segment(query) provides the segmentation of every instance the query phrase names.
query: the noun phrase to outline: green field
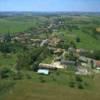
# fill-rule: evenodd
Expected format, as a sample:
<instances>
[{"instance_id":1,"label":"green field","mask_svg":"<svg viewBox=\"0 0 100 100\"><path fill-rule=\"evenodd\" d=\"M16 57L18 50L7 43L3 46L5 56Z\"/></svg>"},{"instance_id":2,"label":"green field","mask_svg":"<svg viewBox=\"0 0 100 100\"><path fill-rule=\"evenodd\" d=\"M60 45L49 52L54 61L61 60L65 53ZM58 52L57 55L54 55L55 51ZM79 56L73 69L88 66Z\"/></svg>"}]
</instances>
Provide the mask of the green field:
<instances>
[{"instance_id":1,"label":"green field","mask_svg":"<svg viewBox=\"0 0 100 100\"><path fill-rule=\"evenodd\" d=\"M100 44L99 46L100 40L100 39L96 39L92 37L92 36L86 33L84 33L80 30L73 30L73 32L71 33L66 31L58 33L56 33L60 38L61 36L64 40L68 41L72 41L76 43L77 48L82 48L90 50L100 50ZM76 37L79 37L80 38L80 42L78 44L76 41ZM62 36L62 34L63 32L64 36Z\"/></svg>"},{"instance_id":2,"label":"green field","mask_svg":"<svg viewBox=\"0 0 100 100\"><path fill-rule=\"evenodd\" d=\"M83 89L78 89L76 83L76 86L71 88L68 84L70 83L68 82L75 78L74 77L73 75L71 76L68 74L63 73L61 74L53 74L49 76L43 76L35 74L30 74L32 75L32 79L27 79L15 81L11 81L11 83L8 81L2 80L2 82L0 83L6 82L6 84L2 85L7 88L4 88L3 91L1 87L0 96L0 100L100 100L100 84L99 86L100 79L100 75L96 75L93 79L93 81L91 78L87 77L84 78L84 82L88 82L89 85ZM8 85L7 85L7 81L10 84ZM46 81L41 81L41 79L44 80Z\"/></svg>"},{"instance_id":3,"label":"green field","mask_svg":"<svg viewBox=\"0 0 100 100\"><path fill-rule=\"evenodd\" d=\"M7 56L6 56L2 54L0 54L0 68L3 67L8 67L6 66L10 67L15 65L16 63L16 59L17 59L15 54L11 54Z\"/></svg>"},{"instance_id":4,"label":"green field","mask_svg":"<svg viewBox=\"0 0 100 100\"><path fill-rule=\"evenodd\" d=\"M12 33L21 32L25 31L31 27L34 27L32 26L36 25L36 20L34 18L26 17L9 17L7 18L0 18L0 33L9 33L7 32Z\"/></svg>"},{"instance_id":5,"label":"green field","mask_svg":"<svg viewBox=\"0 0 100 100\"><path fill-rule=\"evenodd\" d=\"M51 74L47 76L37 74L37 73L33 71L33 68L38 66L38 63L51 63L54 58L51 52L47 51L49 50L44 48L39 48L33 47L32 49L28 49L21 45L14 44L15 48L14 47L12 48L17 49L9 53L6 53L1 50L0 55L0 100L100 100L100 75L94 75L94 73L90 76L82 76L78 77L74 74L73 69L68 69L51 71ZM71 17L66 17L61 20L64 20L64 25L57 28L57 31L49 31L48 33L50 37L52 35L57 36L63 40L64 40L65 44L62 44L65 46L70 43L73 42L75 43L77 48L80 48L90 50L100 50L100 44L99 46L100 41L100 37L99 33L97 38L94 37L95 34L92 29L95 29L96 27L100 27L100 17L94 16L72 16L74 17L69 16ZM34 38L46 38L47 33L46 35L45 27L47 30L47 25L54 21L56 24L55 20L56 21L58 22L59 18L55 16L56 17L48 17L50 18L39 16L40 17L26 16L16 16L14 17L8 17L0 18L0 34L6 34L9 32L10 34L14 34L18 32L26 32L33 33L38 31L42 34L36 35L38 34L32 34ZM80 38L80 42L77 42L76 39L77 37ZM29 30L31 27L33 30ZM34 32L34 27L36 29ZM20 69L17 68L20 66ZM6 50L8 49L7 47Z\"/></svg>"},{"instance_id":6,"label":"green field","mask_svg":"<svg viewBox=\"0 0 100 100\"><path fill-rule=\"evenodd\" d=\"M91 49L96 50L100 50L100 46L98 45L100 42L100 38L97 39L92 36L92 34L96 34L91 31L97 27L100 27L100 19L99 21L100 17L98 16L82 16L78 17L72 16L74 17L65 17L64 21L66 30L61 30L57 32L57 36L60 32L62 36L63 33L64 35L64 40L67 40L77 42L75 41L76 37L79 37L81 41L80 43L76 43L77 47L80 48L90 49L91 51ZM38 28L38 25L43 26L40 24L46 24L47 22L47 18L45 17L39 16L41 17L25 16L16 16L14 17L8 17L0 18L0 32L1 34L8 33L8 32L12 34L13 33L19 32L23 32L31 28L31 27L35 27ZM74 27L70 30L69 31L68 27L71 26L79 27L79 29L75 29ZM51 17L50 16L49 21L53 21L55 17ZM99 34L98 37L100 37ZM84 32L85 31L87 32Z\"/></svg>"}]
</instances>

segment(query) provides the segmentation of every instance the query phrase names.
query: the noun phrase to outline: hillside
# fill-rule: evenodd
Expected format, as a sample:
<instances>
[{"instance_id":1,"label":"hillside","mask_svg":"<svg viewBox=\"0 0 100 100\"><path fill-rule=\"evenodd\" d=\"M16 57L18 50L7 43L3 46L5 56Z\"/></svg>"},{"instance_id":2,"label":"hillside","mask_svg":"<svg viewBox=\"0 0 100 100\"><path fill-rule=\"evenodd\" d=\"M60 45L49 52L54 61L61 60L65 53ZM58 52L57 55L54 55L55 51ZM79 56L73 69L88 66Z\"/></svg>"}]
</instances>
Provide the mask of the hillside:
<instances>
[{"instance_id":1,"label":"hillside","mask_svg":"<svg viewBox=\"0 0 100 100\"><path fill-rule=\"evenodd\" d=\"M43 16L15 16L0 18L0 33L3 34L7 34L9 32L10 34L14 34L15 33L28 31L31 28L35 28L42 27L44 23L44 25L48 24L53 24L51 23L56 24L58 23L58 26L54 26L54 27L58 27L57 30L58 30L56 34L59 35L59 32L61 36L64 34L66 38L66 40L70 40L75 42L77 37L79 37L81 41L79 42L81 43L76 43L77 47L80 48L84 47L86 49L92 49L96 50L100 49L100 46L98 44L100 41L100 35L98 34L97 34L96 30L100 25L100 20L99 16L66 16L62 15L63 18L61 19L60 17L54 16L48 16L50 17L46 16L47 17ZM63 24L59 26L59 21L62 21ZM57 28L52 28L51 31L54 29L56 29ZM45 31L43 34L45 35ZM53 33L48 33L51 34ZM38 30L37 31L38 33Z\"/></svg>"},{"instance_id":2,"label":"hillside","mask_svg":"<svg viewBox=\"0 0 100 100\"><path fill-rule=\"evenodd\" d=\"M54 81L52 79L53 77L50 78L49 76L42 78L46 81L42 83L41 84L41 80L39 83L40 78L38 77L44 77L42 76L37 76L35 75L33 79L31 80L24 80L14 81L16 82L14 86L12 84L12 86L8 88L6 87L7 90L0 92L0 99L3 100L34 100L32 99L39 100L63 100L61 99L66 100L66 99L69 100L77 100L75 99L80 100L99 100L100 98L100 84L99 86L100 78L99 80L100 75L95 76L94 81L90 84L92 84L92 88L78 89L75 87L72 88L68 87L67 82L65 82L68 80L68 76L67 75L63 76L63 79L60 79L61 75L60 75L57 77L56 75L56 79L58 80ZM39 79L37 81L36 77ZM89 80L90 81L91 83L91 80ZM60 84L59 82L60 80ZM67 80L66 79L67 77ZM63 80L64 79L66 80Z\"/></svg>"},{"instance_id":3,"label":"hillside","mask_svg":"<svg viewBox=\"0 0 100 100\"><path fill-rule=\"evenodd\" d=\"M0 19L0 100L100 100L100 84L99 86L100 80L100 44L99 46L100 40L100 17L98 14L94 15L86 13L82 13L76 14L72 13L67 15L68 14L59 14L47 15L49 14L43 15L34 16L30 15L24 16L26 15L17 15L16 14L9 16L1 16Z\"/></svg>"}]
</instances>

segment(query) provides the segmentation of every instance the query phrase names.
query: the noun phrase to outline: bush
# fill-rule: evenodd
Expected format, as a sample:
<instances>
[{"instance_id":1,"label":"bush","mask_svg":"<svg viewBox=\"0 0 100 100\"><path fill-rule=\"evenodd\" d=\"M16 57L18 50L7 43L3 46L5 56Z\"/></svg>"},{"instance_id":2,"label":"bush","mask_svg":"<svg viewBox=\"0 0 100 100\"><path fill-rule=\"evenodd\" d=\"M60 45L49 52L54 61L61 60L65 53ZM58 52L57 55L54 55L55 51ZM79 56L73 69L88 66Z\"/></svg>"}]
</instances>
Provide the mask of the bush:
<instances>
[{"instance_id":1,"label":"bush","mask_svg":"<svg viewBox=\"0 0 100 100\"><path fill-rule=\"evenodd\" d=\"M84 84L87 88L89 85L89 83L88 82L84 82Z\"/></svg>"},{"instance_id":2,"label":"bush","mask_svg":"<svg viewBox=\"0 0 100 100\"><path fill-rule=\"evenodd\" d=\"M53 81L57 81L55 77L53 75L52 79Z\"/></svg>"},{"instance_id":3,"label":"bush","mask_svg":"<svg viewBox=\"0 0 100 100\"><path fill-rule=\"evenodd\" d=\"M9 80L3 80L1 81L0 82L0 94L4 94L5 92L9 90L15 85L15 81Z\"/></svg>"},{"instance_id":4,"label":"bush","mask_svg":"<svg viewBox=\"0 0 100 100\"><path fill-rule=\"evenodd\" d=\"M3 43L0 43L0 51L5 54L10 53L15 51L14 47L15 46L10 43L6 42Z\"/></svg>"},{"instance_id":5,"label":"bush","mask_svg":"<svg viewBox=\"0 0 100 100\"><path fill-rule=\"evenodd\" d=\"M5 67L0 70L0 75L1 79L12 77L14 72L9 68Z\"/></svg>"},{"instance_id":6,"label":"bush","mask_svg":"<svg viewBox=\"0 0 100 100\"><path fill-rule=\"evenodd\" d=\"M84 87L82 83L78 83L78 88L80 89L84 89Z\"/></svg>"},{"instance_id":7,"label":"bush","mask_svg":"<svg viewBox=\"0 0 100 100\"><path fill-rule=\"evenodd\" d=\"M60 74L59 70L58 72L57 70L56 75L59 76Z\"/></svg>"},{"instance_id":8,"label":"bush","mask_svg":"<svg viewBox=\"0 0 100 100\"><path fill-rule=\"evenodd\" d=\"M42 77L39 78L41 83L45 83L47 81Z\"/></svg>"},{"instance_id":9,"label":"bush","mask_svg":"<svg viewBox=\"0 0 100 100\"><path fill-rule=\"evenodd\" d=\"M15 80L19 80L23 79L23 74L21 72L17 72L19 73L14 74L13 79Z\"/></svg>"},{"instance_id":10,"label":"bush","mask_svg":"<svg viewBox=\"0 0 100 100\"><path fill-rule=\"evenodd\" d=\"M32 77L28 72L26 75L27 79L32 79Z\"/></svg>"},{"instance_id":11,"label":"bush","mask_svg":"<svg viewBox=\"0 0 100 100\"><path fill-rule=\"evenodd\" d=\"M83 81L81 76L76 75L78 76L75 77L77 82L82 82Z\"/></svg>"},{"instance_id":12,"label":"bush","mask_svg":"<svg viewBox=\"0 0 100 100\"><path fill-rule=\"evenodd\" d=\"M75 83L76 82L72 81L70 83L69 81L69 86L73 88L75 87Z\"/></svg>"},{"instance_id":13,"label":"bush","mask_svg":"<svg viewBox=\"0 0 100 100\"><path fill-rule=\"evenodd\" d=\"M84 56L98 60L100 60L100 50L97 50L93 51L93 53L89 52L84 53L83 56Z\"/></svg>"},{"instance_id":14,"label":"bush","mask_svg":"<svg viewBox=\"0 0 100 100\"><path fill-rule=\"evenodd\" d=\"M76 37L76 42L79 43L80 42L80 38L78 37Z\"/></svg>"}]
</instances>

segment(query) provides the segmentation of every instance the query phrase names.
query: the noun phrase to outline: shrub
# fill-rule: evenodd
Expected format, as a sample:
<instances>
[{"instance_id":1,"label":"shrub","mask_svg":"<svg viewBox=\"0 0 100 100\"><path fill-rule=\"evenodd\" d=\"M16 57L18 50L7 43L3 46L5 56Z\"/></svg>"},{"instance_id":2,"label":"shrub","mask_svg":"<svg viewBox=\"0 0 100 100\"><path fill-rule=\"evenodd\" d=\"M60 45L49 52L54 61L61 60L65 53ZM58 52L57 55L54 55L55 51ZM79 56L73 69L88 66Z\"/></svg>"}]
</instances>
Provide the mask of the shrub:
<instances>
[{"instance_id":1,"label":"shrub","mask_svg":"<svg viewBox=\"0 0 100 100\"><path fill-rule=\"evenodd\" d=\"M52 80L55 81L56 81L56 79L53 75Z\"/></svg>"},{"instance_id":2,"label":"shrub","mask_svg":"<svg viewBox=\"0 0 100 100\"><path fill-rule=\"evenodd\" d=\"M1 81L0 82L0 95L4 94L5 92L9 90L16 84L15 81L9 80L3 80Z\"/></svg>"},{"instance_id":3,"label":"shrub","mask_svg":"<svg viewBox=\"0 0 100 100\"><path fill-rule=\"evenodd\" d=\"M27 79L32 79L32 77L28 72L26 75Z\"/></svg>"},{"instance_id":4,"label":"shrub","mask_svg":"<svg viewBox=\"0 0 100 100\"><path fill-rule=\"evenodd\" d=\"M78 83L78 88L80 89L84 89L84 87L82 83Z\"/></svg>"},{"instance_id":5,"label":"shrub","mask_svg":"<svg viewBox=\"0 0 100 100\"><path fill-rule=\"evenodd\" d=\"M0 70L0 75L1 79L8 78L13 76L13 71L9 68L5 67L1 69Z\"/></svg>"},{"instance_id":6,"label":"shrub","mask_svg":"<svg viewBox=\"0 0 100 100\"><path fill-rule=\"evenodd\" d=\"M78 37L76 37L76 42L79 43L80 42L80 38Z\"/></svg>"},{"instance_id":7,"label":"shrub","mask_svg":"<svg viewBox=\"0 0 100 100\"><path fill-rule=\"evenodd\" d=\"M23 74L21 72L17 72L19 73L14 74L13 79L15 80L19 80L23 79Z\"/></svg>"},{"instance_id":8,"label":"shrub","mask_svg":"<svg viewBox=\"0 0 100 100\"><path fill-rule=\"evenodd\" d=\"M59 70L58 72L57 70L56 75L59 76L60 74Z\"/></svg>"},{"instance_id":9,"label":"shrub","mask_svg":"<svg viewBox=\"0 0 100 100\"><path fill-rule=\"evenodd\" d=\"M47 81L42 77L39 78L41 83L45 83Z\"/></svg>"},{"instance_id":10,"label":"shrub","mask_svg":"<svg viewBox=\"0 0 100 100\"><path fill-rule=\"evenodd\" d=\"M78 76L75 77L77 82L82 82L83 81L81 76L76 75Z\"/></svg>"},{"instance_id":11,"label":"shrub","mask_svg":"<svg viewBox=\"0 0 100 100\"><path fill-rule=\"evenodd\" d=\"M69 84L70 87L74 88L75 86L75 82L74 81L70 81Z\"/></svg>"}]
</instances>

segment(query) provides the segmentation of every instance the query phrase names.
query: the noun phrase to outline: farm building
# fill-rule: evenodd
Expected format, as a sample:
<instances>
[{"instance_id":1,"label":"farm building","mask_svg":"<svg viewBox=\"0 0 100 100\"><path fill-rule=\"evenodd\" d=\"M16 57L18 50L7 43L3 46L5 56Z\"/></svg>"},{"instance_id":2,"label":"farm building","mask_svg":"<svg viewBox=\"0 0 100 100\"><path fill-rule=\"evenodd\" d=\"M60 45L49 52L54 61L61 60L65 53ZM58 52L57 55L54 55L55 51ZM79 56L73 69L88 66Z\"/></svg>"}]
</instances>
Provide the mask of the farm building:
<instances>
[{"instance_id":1,"label":"farm building","mask_svg":"<svg viewBox=\"0 0 100 100\"><path fill-rule=\"evenodd\" d=\"M61 60L61 64L66 65L75 65L77 63L75 61L65 60Z\"/></svg>"},{"instance_id":2,"label":"farm building","mask_svg":"<svg viewBox=\"0 0 100 100\"><path fill-rule=\"evenodd\" d=\"M54 47L56 47L61 41L59 38L55 37L51 37L49 40L49 41L48 45Z\"/></svg>"},{"instance_id":3,"label":"farm building","mask_svg":"<svg viewBox=\"0 0 100 100\"><path fill-rule=\"evenodd\" d=\"M79 59L79 61L86 63L88 63L88 58L84 57L85 56L80 56Z\"/></svg>"},{"instance_id":4,"label":"farm building","mask_svg":"<svg viewBox=\"0 0 100 100\"><path fill-rule=\"evenodd\" d=\"M92 73L87 70L89 69L84 68L78 68L76 72L74 73L77 75L90 75Z\"/></svg>"},{"instance_id":5,"label":"farm building","mask_svg":"<svg viewBox=\"0 0 100 100\"><path fill-rule=\"evenodd\" d=\"M76 53L83 54L88 52L89 51L81 48L80 49L76 49Z\"/></svg>"},{"instance_id":6,"label":"farm building","mask_svg":"<svg viewBox=\"0 0 100 100\"><path fill-rule=\"evenodd\" d=\"M55 70L57 68L52 64L48 64L40 63L39 66L40 69L48 69Z\"/></svg>"},{"instance_id":7,"label":"farm building","mask_svg":"<svg viewBox=\"0 0 100 100\"><path fill-rule=\"evenodd\" d=\"M100 61L95 61L96 65L96 67L99 67L100 69Z\"/></svg>"},{"instance_id":8,"label":"farm building","mask_svg":"<svg viewBox=\"0 0 100 100\"><path fill-rule=\"evenodd\" d=\"M55 62L51 64L46 64L40 63L39 66L40 69L48 69L53 70L60 69L64 69L64 66L59 62Z\"/></svg>"},{"instance_id":9,"label":"farm building","mask_svg":"<svg viewBox=\"0 0 100 100\"><path fill-rule=\"evenodd\" d=\"M66 67L60 63L62 62L57 61L52 64L58 69L64 69Z\"/></svg>"},{"instance_id":10,"label":"farm building","mask_svg":"<svg viewBox=\"0 0 100 100\"><path fill-rule=\"evenodd\" d=\"M47 45L48 43L48 39L46 39L42 41L40 45L41 47Z\"/></svg>"},{"instance_id":11,"label":"farm building","mask_svg":"<svg viewBox=\"0 0 100 100\"><path fill-rule=\"evenodd\" d=\"M49 74L49 70L47 69L38 69L37 73L40 74L48 75Z\"/></svg>"},{"instance_id":12,"label":"farm building","mask_svg":"<svg viewBox=\"0 0 100 100\"><path fill-rule=\"evenodd\" d=\"M39 39L35 39L31 38L30 41L34 43L40 43L42 41Z\"/></svg>"},{"instance_id":13,"label":"farm building","mask_svg":"<svg viewBox=\"0 0 100 100\"><path fill-rule=\"evenodd\" d=\"M65 51L64 50L59 48L55 50L54 49L54 54L61 54Z\"/></svg>"}]
</instances>

